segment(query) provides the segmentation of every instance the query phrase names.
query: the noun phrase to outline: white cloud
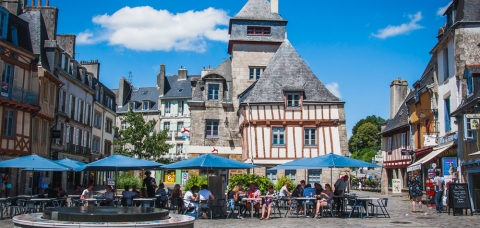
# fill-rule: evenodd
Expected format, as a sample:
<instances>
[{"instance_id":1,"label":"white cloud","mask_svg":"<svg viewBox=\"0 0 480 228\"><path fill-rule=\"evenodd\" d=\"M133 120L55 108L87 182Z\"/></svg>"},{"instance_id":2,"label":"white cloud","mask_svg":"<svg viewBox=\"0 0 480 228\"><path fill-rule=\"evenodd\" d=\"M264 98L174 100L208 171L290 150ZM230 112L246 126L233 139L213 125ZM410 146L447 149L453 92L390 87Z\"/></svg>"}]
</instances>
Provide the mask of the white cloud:
<instances>
[{"instance_id":1,"label":"white cloud","mask_svg":"<svg viewBox=\"0 0 480 228\"><path fill-rule=\"evenodd\" d=\"M378 30L377 33L372 33L372 36L382 39L387 39L385 38L393 37L399 35L406 34L414 30L421 29L424 27L416 23L422 19L422 15L421 11L420 11L413 15L409 13L408 17L410 20L410 22L401 24L402 25L389 25L385 28Z\"/></svg>"},{"instance_id":2,"label":"white cloud","mask_svg":"<svg viewBox=\"0 0 480 228\"><path fill-rule=\"evenodd\" d=\"M442 7L438 8L436 14L439 16L443 16L443 15L449 6L450 6L452 2L451 0L448 4Z\"/></svg>"},{"instance_id":3,"label":"white cloud","mask_svg":"<svg viewBox=\"0 0 480 228\"><path fill-rule=\"evenodd\" d=\"M342 98L342 96L339 90L339 84L337 82L333 82L325 85L328 90L334 95L339 98Z\"/></svg>"},{"instance_id":4,"label":"white cloud","mask_svg":"<svg viewBox=\"0 0 480 228\"><path fill-rule=\"evenodd\" d=\"M216 41L227 42L229 37L227 28L221 28L229 24L229 18L226 12L222 10L212 8L208 8L202 11L190 11L174 14L166 10L156 10L149 6L133 7L125 7L117 11L111 15L106 14L94 16L92 20L95 24L100 25L101 29L97 32L92 32L88 30L79 34L77 38L77 43L84 44L91 44L106 41L111 45L118 45L129 49L141 51L163 51L178 50L204 52L207 47L207 40Z\"/></svg>"}]
</instances>

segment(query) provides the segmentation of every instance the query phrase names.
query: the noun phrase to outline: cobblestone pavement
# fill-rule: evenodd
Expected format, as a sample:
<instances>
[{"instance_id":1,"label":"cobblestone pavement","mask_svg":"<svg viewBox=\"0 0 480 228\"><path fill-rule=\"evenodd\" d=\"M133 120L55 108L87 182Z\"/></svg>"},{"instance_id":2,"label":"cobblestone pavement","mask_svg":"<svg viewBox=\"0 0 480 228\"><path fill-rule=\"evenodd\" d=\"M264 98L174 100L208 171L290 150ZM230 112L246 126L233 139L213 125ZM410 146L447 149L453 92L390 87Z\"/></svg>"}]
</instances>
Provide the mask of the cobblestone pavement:
<instances>
[{"instance_id":1,"label":"cobblestone pavement","mask_svg":"<svg viewBox=\"0 0 480 228\"><path fill-rule=\"evenodd\" d=\"M208 220L200 219L195 222L195 227L220 227L224 228L233 227L240 227L244 228L253 227L257 228L264 227L294 227L300 225L303 227L356 227L356 228L363 227L477 227L480 222L480 215L469 216L453 216L446 213L439 214L435 213L435 209L424 207L424 213L411 213L411 202L407 201L405 197L397 197L389 196L388 207L391 218L366 218L362 219L356 218L324 218L320 219L306 218L279 218L268 220L269 221L254 219L220 219ZM14 227L11 219L0 220L0 228ZM384 197L378 193L365 192L353 192L360 196Z\"/></svg>"}]
</instances>

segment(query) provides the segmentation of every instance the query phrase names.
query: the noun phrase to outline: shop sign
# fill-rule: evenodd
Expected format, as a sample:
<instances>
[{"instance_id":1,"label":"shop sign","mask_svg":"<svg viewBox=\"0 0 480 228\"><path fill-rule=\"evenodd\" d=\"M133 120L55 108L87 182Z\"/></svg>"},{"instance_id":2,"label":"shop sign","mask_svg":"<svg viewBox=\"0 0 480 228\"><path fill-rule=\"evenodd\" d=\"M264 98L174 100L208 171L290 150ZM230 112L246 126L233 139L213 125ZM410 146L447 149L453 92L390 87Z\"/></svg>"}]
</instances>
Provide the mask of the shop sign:
<instances>
[{"instance_id":1,"label":"shop sign","mask_svg":"<svg viewBox=\"0 0 480 228\"><path fill-rule=\"evenodd\" d=\"M401 194L401 179L392 179L392 193L395 194Z\"/></svg>"},{"instance_id":2,"label":"shop sign","mask_svg":"<svg viewBox=\"0 0 480 228\"><path fill-rule=\"evenodd\" d=\"M480 118L480 114L465 114L465 117L469 119L475 118L479 119L477 118Z\"/></svg>"},{"instance_id":3,"label":"shop sign","mask_svg":"<svg viewBox=\"0 0 480 228\"><path fill-rule=\"evenodd\" d=\"M383 155L375 155L375 161L380 162L384 161L383 160Z\"/></svg>"},{"instance_id":4,"label":"shop sign","mask_svg":"<svg viewBox=\"0 0 480 228\"><path fill-rule=\"evenodd\" d=\"M437 139L436 135L424 135L424 146L436 146L437 144L436 139Z\"/></svg>"},{"instance_id":5,"label":"shop sign","mask_svg":"<svg viewBox=\"0 0 480 228\"><path fill-rule=\"evenodd\" d=\"M171 171L165 171L164 180L166 184L175 184L175 171L173 170Z\"/></svg>"}]
</instances>

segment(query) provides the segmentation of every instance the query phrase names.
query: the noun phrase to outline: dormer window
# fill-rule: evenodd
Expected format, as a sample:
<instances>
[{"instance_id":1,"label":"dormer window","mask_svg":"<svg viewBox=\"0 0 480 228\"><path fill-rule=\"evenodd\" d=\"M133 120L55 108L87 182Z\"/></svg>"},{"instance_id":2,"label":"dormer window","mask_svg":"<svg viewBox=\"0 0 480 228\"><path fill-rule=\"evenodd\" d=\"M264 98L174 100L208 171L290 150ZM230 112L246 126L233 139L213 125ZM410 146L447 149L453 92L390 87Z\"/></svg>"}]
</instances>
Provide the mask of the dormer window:
<instances>
[{"instance_id":1,"label":"dormer window","mask_svg":"<svg viewBox=\"0 0 480 228\"><path fill-rule=\"evenodd\" d=\"M269 27L264 27L248 26L247 29L247 34L250 35L271 35L271 28Z\"/></svg>"},{"instance_id":2,"label":"dormer window","mask_svg":"<svg viewBox=\"0 0 480 228\"><path fill-rule=\"evenodd\" d=\"M219 84L210 84L208 87L208 100L219 100Z\"/></svg>"},{"instance_id":3,"label":"dormer window","mask_svg":"<svg viewBox=\"0 0 480 228\"><path fill-rule=\"evenodd\" d=\"M6 9L2 8L0 8L0 38L6 39L7 31L6 33L8 26L7 28L8 22L8 17L9 13Z\"/></svg>"},{"instance_id":4,"label":"dormer window","mask_svg":"<svg viewBox=\"0 0 480 228\"><path fill-rule=\"evenodd\" d=\"M287 108L299 108L300 106L301 101L301 97L300 93L287 93L286 96L286 104Z\"/></svg>"},{"instance_id":5,"label":"dormer window","mask_svg":"<svg viewBox=\"0 0 480 228\"><path fill-rule=\"evenodd\" d=\"M148 101L143 101L143 110L149 110L150 106L150 102Z\"/></svg>"},{"instance_id":6,"label":"dormer window","mask_svg":"<svg viewBox=\"0 0 480 228\"><path fill-rule=\"evenodd\" d=\"M249 70L249 80L258 80L260 77L261 73L263 73L263 72L265 68L266 67L250 67Z\"/></svg>"},{"instance_id":7,"label":"dormer window","mask_svg":"<svg viewBox=\"0 0 480 228\"><path fill-rule=\"evenodd\" d=\"M130 102L129 104L129 108L130 110L134 110L135 108L135 102Z\"/></svg>"},{"instance_id":8,"label":"dormer window","mask_svg":"<svg viewBox=\"0 0 480 228\"><path fill-rule=\"evenodd\" d=\"M18 45L18 35L17 28L15 26L11 26L11 31L12 43L16 45Z\"/></svg>"},{"instance_id":9,"label":"dormer window","mask_svg":"<svg viewBox=\"0 0 480 228\"><path fill-rule=\"evenodd\" d=\"M420 88L421 87L417 86L415 88L415 101L418 102L420 101L420 93L419 95Z\"/></svg>"}]
</instances>

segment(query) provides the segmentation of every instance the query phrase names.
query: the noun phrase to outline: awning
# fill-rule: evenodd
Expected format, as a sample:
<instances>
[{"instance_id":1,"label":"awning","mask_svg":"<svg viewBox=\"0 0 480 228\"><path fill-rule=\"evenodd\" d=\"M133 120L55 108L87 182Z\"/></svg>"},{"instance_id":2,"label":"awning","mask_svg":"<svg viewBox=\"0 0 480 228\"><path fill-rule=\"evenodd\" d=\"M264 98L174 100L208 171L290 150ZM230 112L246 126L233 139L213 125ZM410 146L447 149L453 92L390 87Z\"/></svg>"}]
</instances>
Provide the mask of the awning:
<instances>
[{"instance_id":1,"label":"awning","mask_svg":"<svg viewBox=\"0 0 480 228\"><path fill-rule=\"evenodd\" d=\"M454 143L452 142L441 146L435 147L434 147L432 151L424 157L412 164L407 168L407 172L410 172L416 170L420 170L422 165L423 164L428 162L432 159L439 155L441 153L453 146Z\"/></svg>"},{"instance_id":2,"label":"awning","mask_svg":"<svg viewBox=\"0 0 480 228\"><path fill-rule=\"evenodd\" d=\"M469 156L480 155L480 151L477 151L477 152L470 154L469 155Z\"/></svg>"}]
</instances>

